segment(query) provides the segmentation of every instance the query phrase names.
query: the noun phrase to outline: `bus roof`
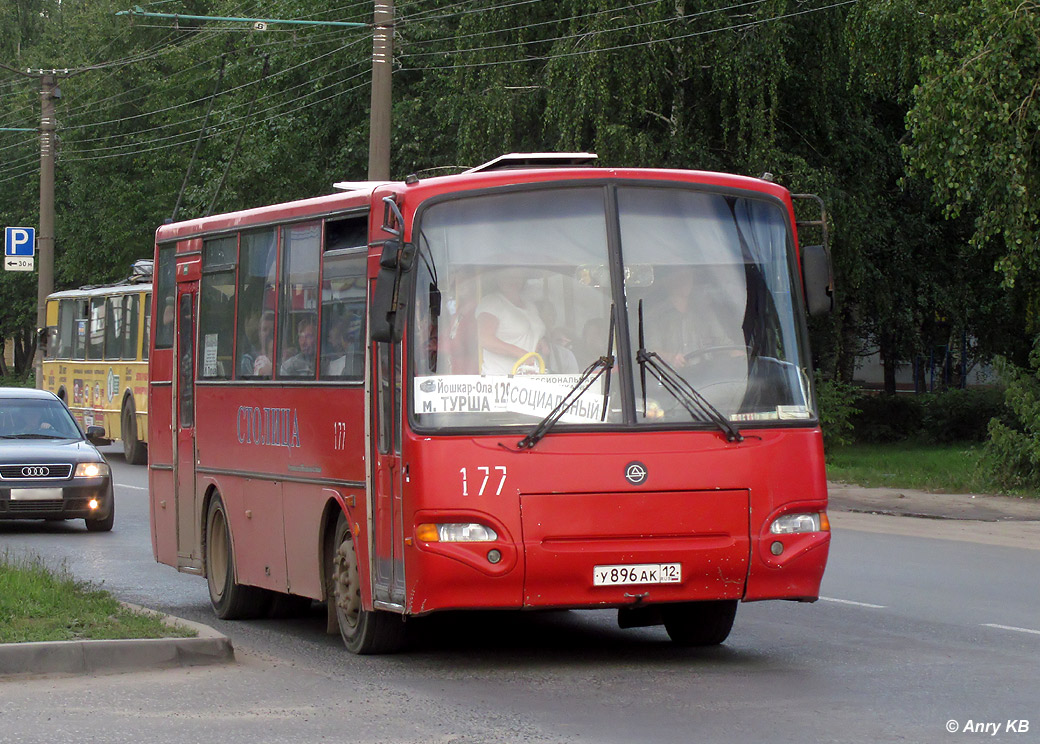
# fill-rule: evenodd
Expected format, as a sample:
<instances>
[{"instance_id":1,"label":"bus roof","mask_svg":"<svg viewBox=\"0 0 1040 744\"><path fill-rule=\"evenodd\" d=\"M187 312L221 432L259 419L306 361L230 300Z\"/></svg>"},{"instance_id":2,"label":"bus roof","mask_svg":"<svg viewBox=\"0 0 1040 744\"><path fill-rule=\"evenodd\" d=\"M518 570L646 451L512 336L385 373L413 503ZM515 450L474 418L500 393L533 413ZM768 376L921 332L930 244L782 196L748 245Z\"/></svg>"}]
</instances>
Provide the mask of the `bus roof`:
<instances>
[{"instance_id":1,"label":"bus roof","mask_svg":"<svg viewBox=\"0 0 1040 744\"><path fill-rule=\"evenodd\" d=\"M340 182L335 185L341 192L163 225L156 231L156 243L164 243L216 233L294 220L328 216L368 208L373 194L379 191L404 195L403 203L413 207L428 198L446 193L472 191L529 183L600 181L680 182L718 188L756 191L785 200L789 190L770 181L752 177L708 171L656 168L612 168L587 165L593 156L587 153L567 153L558 155L570 157L575 164L551 167L544 166L550 159L550 153L505 156L462 173L424 178L413 176L397 182ZM576 154L588 158L583 162Z\"/></svg>"}]
</instances>

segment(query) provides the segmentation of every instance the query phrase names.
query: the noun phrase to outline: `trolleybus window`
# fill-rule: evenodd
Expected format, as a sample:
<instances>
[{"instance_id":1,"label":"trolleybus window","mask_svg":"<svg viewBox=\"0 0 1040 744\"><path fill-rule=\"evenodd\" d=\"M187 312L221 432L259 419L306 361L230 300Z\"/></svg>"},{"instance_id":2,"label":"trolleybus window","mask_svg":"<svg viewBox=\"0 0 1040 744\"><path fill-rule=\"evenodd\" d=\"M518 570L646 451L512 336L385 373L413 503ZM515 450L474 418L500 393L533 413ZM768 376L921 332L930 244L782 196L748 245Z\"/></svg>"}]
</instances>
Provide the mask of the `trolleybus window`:
<instances>
[{"instance_id":1,"label":"trolleybus window","mask_svg":"<svg viewBox=\"0 0 1040 744\"><path fill-rule=\"evenodd\" d=\"M74 300L74 339L72 355L72 359L78 360L82 360L86 359L86 354L89 320L89 300Z\"/></svg>"},{"instance_id":2,"label":"trolleybus window","mask_svg":"<svg viewBox=\"0 0 1040 744\"><path fill-rule=\"evenodd\" d=\"M202 274L200 288L198 374L199 379L231 379L232 353L234 330L235 284L235 263L237 258L238 244L237 235L205 241L203 245Z\"/></svg>"},{"instance_id":3,"label":"trolleybus window","mask_svg":"<svg viewBox=\"0 0 1040 744\"><path fill-rule=\"evenodd\" d=\"M149 344L148 340L151 336L151 294L146 294L144 300L144 329L141 359L148 360L149 356Z\"/></svg>"},{"instance_id":4,"label":"trolleybus window","mask_svg":"<svg viewBox=\"0 0 1040 744\"><path fill-rule=\"evenodd\" d=\"M89 339L87 351L87 360L100 360L104 358L105 320L106 301L104 297L91 299L90 306Z\"/></svg>"},{"instance_id":5,"label":"trolleybus window","mask_svg":"<svg viewBox=\"0 0 1040 744\"><path fill-rule=\"evenodd\" d=\"M105 348L104 359L109 360L117 360L121 358L122 350L122 336L125 331L125 326L123 314L123 304L126 297L117 295L108 298L106 312L108 322L105 333Z\"/></svg>"},{"instance_id":6,"label":"trolleybus window","mask_svg":"<svg viewBox=\"0 0 1040 744\"><path fill-rule=\"evenodd\" d=\"M128 294L123 297L124 307L124 331L122 339L122 358L128 360L134 360L138 358L138 347L139 295L135 294Z\"/></svg>"},{"instance_id":7,"label":"trolleybus window","mask_svg":"<svg viewBox=\"0 0 1040 744\"><path fill-rule=\"evenodd\" d=\"M321 250L321 222L311 222L282 227L282 277L279 303L278 344L279 378L314 379L316 373L317 351L318 275Z\"/></svg>"},{"instance_id":8,"label":"trolleybus window","mask_svg":"<svg viewBox=\"0 0 1040 744\"><path fill-rule=\"evenodd\" d=\"M274 350L275 328L275 292L274 287L277 252L277 232L273 229L242 233L238 275L236 349L236 378L269 379L272 375L275 356Z\"/></svg>"},{"instance_id":9,"label":"trolleybus window","mask_svg":"<svg viewBox=\"0 0 1040 744\"><path fill-rule=\"evenodd\" d=\"M56 355L60 359L71 359L75 337L75 322L76 302L72 300L61 300L59 304L58 339Z\"/></svg>"}]
</instances>

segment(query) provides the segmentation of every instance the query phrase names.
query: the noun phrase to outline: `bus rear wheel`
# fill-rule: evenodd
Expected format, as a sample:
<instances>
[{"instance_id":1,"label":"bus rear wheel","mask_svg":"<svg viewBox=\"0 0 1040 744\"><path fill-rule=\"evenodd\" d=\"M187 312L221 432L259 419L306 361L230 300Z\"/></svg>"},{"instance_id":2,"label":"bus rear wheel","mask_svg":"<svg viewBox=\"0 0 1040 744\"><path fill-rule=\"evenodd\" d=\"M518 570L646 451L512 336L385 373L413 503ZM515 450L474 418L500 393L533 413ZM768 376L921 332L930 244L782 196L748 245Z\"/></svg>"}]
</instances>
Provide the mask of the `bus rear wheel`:
<instances>
[{"instance_id":1,"label":"bus rear wheel","mask_svg":"<svg viewBox=\"0 0 1040 744\"><path fill-rule=\"evenodd\" d=\"M362 605L360 576L353 538L347 518L341 512L335 529L331 565L327 573L331 580L328 601L335 604L335 613L341 636L348 650L356 654L375 654L392 653L400 649L405 639L405 626L402 618L391 613L377 610L365 610Z\"/></svg>"},{"instance_id":2,"label":"bus rear wheel","mask_svg":"<svg viewBox=\"0 0 1040 744\"><path fill-rule=\"evenodd\" d=\"M719 645L726 640L734 623L738 600L717 600L685 603L663 606L662 611L665 628L672 641L678 645L691 647Z\"/></svg>"},{"instance_id":3,"label":"bus rear wheel","mask_svg":"<svg viewBox=\"0 0 1040 744\"><path fill-rule=\"evenodd\" d=\"M121 423L121 435L125 458L128 463L138 465L147 463L147 444L139 440L138 436L135 406L133 400L128 398L122 412Z\"/></svg>"},{"instance_id":4,"label":"bus rear wheel","mask_svg":"<svg viewBox=\"0 0 1040 744\"><path fill-rule=\"evenodd\" d=\"M270 596L266 590L236 583L234 571L234 555L226 509L219 495L215 495L211 500L207 511L205 553L205 567L211 603L218 617L226 620L256 618L265 614L269 606Z\"/></svg>"}]
</instances>

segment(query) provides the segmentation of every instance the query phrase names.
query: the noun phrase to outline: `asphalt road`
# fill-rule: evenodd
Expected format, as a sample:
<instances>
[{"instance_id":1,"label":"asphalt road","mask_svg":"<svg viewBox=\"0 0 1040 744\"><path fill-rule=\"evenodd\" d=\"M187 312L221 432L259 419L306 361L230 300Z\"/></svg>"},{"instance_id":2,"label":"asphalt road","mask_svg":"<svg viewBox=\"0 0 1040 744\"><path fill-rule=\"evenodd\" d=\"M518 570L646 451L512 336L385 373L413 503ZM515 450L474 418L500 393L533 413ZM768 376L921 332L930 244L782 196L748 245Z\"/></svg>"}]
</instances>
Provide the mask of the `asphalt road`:
<instances>
[{"instance_id":1,"label":"asphalt road","mask_svg":"<svg viewBox=\"0 0 1040 744\"><path fill-rule=\"evenodd\" d=\"M302 618L226 623L214 618L204 580L155 564L151 553L144 468L129 466L113 454L118 507L115 530L109 534L88 534L81 524L0 523L0 550L33 550L55 563L63 560L78 577L98 582L123 599L211 625L232 638L238 660L234 665L93 677L56 677L0 682L0 742L125 741L319 742L678 742L798 741L871 742L1031 741L1040 739L1040 552L1007 525L964 525L953 535L942 521L834 513L834 538L821 601L812 605L773 602L740 605L733 634L723 647L705 650L677 650L660 629L619 630L612 612L436 614L414 624L417 639L410 652L390 657L353 657L324 632L324 612L317 608Z\"/></svg>"}]
</instances>

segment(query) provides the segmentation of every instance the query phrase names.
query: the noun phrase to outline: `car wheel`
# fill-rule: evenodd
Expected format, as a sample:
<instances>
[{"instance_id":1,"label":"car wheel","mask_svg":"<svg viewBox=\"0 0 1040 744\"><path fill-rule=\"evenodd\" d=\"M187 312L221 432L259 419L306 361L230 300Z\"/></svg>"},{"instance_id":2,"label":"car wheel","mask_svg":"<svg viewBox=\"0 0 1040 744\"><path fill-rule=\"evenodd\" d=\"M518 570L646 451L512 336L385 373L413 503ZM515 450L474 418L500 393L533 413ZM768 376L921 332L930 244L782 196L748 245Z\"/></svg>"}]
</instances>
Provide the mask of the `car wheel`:
<instances>
[{"instance_id":1,"label":"car wheel","mask_svg":"<svg viewBox=\"0 0 1040 744\"><path fill-rule=\"evenodd\" d=\"M91 532L107 532L112 530L114 524L115 510L115 503L113 498L110 508L108 516L102 519L85 519L86 529Z\"/></svg>"}]
</instances>

